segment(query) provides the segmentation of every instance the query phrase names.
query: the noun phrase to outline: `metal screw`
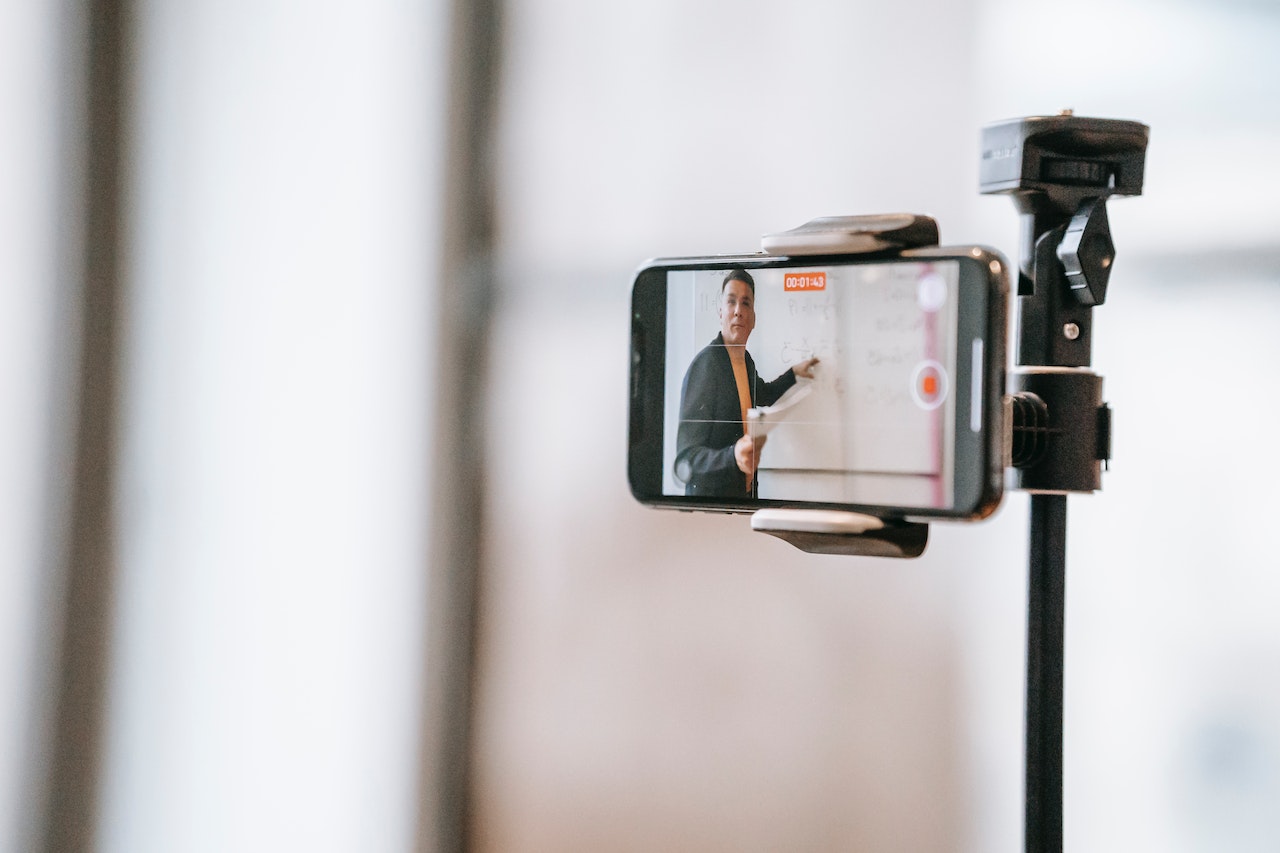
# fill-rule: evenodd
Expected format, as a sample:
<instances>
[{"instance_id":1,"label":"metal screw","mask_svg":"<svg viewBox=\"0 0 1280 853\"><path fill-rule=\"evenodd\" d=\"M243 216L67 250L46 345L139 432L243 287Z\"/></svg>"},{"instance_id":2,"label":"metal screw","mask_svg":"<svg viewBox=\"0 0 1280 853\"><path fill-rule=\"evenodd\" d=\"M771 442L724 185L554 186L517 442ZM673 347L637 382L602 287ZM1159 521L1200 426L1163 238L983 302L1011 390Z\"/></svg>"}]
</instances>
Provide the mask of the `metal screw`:
<instances>
[{"instance_id":1,"label":"metal screw","mask_svg":"<svg viewBox=\"0 0 1280 853\"><path fill-rule=\"evenodd\" d=\"M1078 339L1081 333L1080 327L1074 323L1068 323L1064 325L1063 330L1064 337L1068 340L1073 341Z\"/></svg>"}]
</instances>

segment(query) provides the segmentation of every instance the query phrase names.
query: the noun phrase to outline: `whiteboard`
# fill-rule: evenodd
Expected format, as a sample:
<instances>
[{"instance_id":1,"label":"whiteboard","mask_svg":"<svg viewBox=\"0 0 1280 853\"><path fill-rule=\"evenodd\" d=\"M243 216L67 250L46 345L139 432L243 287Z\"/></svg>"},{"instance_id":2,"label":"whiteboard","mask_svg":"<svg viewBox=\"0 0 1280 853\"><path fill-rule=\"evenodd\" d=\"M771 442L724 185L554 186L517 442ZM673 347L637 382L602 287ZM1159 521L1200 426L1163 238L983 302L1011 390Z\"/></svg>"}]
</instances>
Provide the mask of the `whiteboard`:
<instances>
[{"instance_id":1,"label":"whiteboard","mask_svg":"<svg viewBox=\"0 0 1280 853\"><path fill-rule=\"evenodd\" d=\"M908 263L813 267L825 275L822 289L788 290L783 269L752 270L756 285L756 326L746 345L762 380L771 381L792 365L814 356L820 359L810 395L795 406L770 433L761 456L761 485L767 482L766 472L821 472L940 477L949 469L952 443L947 425L953 422L957 272L953 264ZM684 367L721 331L718 310L724 270L672 272L668 300L668 437L673 444Z\"/></svg>"}]
</instances>

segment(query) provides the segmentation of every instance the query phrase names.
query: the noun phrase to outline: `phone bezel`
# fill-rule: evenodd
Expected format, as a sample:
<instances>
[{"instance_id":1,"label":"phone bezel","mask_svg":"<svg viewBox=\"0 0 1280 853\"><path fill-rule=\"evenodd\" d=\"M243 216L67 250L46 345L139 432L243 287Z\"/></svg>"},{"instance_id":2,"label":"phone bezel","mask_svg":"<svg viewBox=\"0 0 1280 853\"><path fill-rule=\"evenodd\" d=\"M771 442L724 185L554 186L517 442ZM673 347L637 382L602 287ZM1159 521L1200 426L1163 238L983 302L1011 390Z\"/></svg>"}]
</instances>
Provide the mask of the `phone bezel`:
<instances>
[{"instance_id":1,"label":"phone bezel","mask_svg":"<svg viewBox=\"0 0 1280 853\"><path fill-rule=\"evenodd\" d=\"M654 259L637 270L632 287L632 324L629 393L628 478L633 497L648 506L730 513L749 513L764 508L785 507L839 509L893 519L979 519L992 513L1001 500L1003 489L1003 406L1007 328L1006 307L1009 288L1007 263L999 253L981 246L921 248L892 254L799 256L747 255ZM955 387L957 424L967 424L971 408L973 340L980 337L983 341L981 429L977 432L956 428L954 507L928 507L831 503L759 498L731 498L663 494L664 470L663 445L665 389L667 272L673 270L727 270L740 267L746 270L951 260L959 261L959 301Z\"/></svg>"}]
</instances>

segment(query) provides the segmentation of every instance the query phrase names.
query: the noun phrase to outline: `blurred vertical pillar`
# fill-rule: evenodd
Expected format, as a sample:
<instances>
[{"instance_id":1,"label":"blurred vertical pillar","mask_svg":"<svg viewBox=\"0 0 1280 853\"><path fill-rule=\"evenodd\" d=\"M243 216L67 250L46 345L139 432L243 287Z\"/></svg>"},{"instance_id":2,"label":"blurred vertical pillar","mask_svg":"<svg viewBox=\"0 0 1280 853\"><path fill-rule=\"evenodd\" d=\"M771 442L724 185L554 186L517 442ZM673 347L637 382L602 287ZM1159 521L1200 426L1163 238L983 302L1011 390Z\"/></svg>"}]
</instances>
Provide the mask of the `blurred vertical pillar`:
<instances>
[{"instance_id":1,"label":"blurred vertical pillar","mask_svg":"<svg viewBox=\"0 0 1280 853\"><path fill-rule=\"evenodd\" d=\"M63 12L82 29L67 31L79 39L63 37L64 70L74 82L63 129L68 181L59 237L70 251L64 273L76 321L64 329L72 338L60 344L72 355L70 479L56 500L66 507L65 534L51 545L62 549L53 561L59 576L50 580L59 593L51 617L51 696L46 707L44 762L33 769L38 787L33 849L57 853L77 853L94 849L98 781L102 764L102 738L115 568L118 378L123 226L123 179L129 111L127 78L130 13L128 0L80 0Z\"/></svg>"},{"instance_id":2,"label":"blurred vertical pillar","mask_svg":"<svg viewBox=\"0 0 1280 853\"><path fill-rule=\"evenodd\" d=\"M436 354L438 399L431 497L430 575L422 753L421 811L419 817L418 850L424 853L452 853L468 849L478 581L483 551L484 459L484 392L494 280L495 202L493 151L501 50L500 0L453 0L450 39L449 95L443 237Z\"/></svg>"}]
</instances>

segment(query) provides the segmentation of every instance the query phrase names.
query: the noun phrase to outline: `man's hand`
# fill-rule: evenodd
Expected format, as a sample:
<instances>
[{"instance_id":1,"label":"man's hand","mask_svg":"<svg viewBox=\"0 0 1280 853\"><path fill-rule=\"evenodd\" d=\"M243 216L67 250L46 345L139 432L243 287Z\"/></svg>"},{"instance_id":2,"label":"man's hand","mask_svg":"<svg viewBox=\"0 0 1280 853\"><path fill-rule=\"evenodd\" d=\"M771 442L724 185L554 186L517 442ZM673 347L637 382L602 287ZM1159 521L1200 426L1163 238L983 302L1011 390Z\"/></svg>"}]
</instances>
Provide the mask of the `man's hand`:
<instances>
[{"instance_id":1,"label":"man's hand","mask_svg":"<svg viewBox=\"0 0 1280 853\"><path fill-rule=\"evenodd\" d=\"M814 376L814 366L818 363L819 359L815 357L798 363L792 367L794 375L799 378L812 379Z\"/></svg>"},{"instance_id":2,"label":"man's hand","mask_svg":"<svg viewBox=\"0 0 1280 853\"><path fill-rule=\"evenodd\" d=\"M744 474L753 475L757 469L762 448L766 440L765 435L755 438L745 435L736 442L734 449L735 459L738 467Z\"/></svg>"}]
</instances>

